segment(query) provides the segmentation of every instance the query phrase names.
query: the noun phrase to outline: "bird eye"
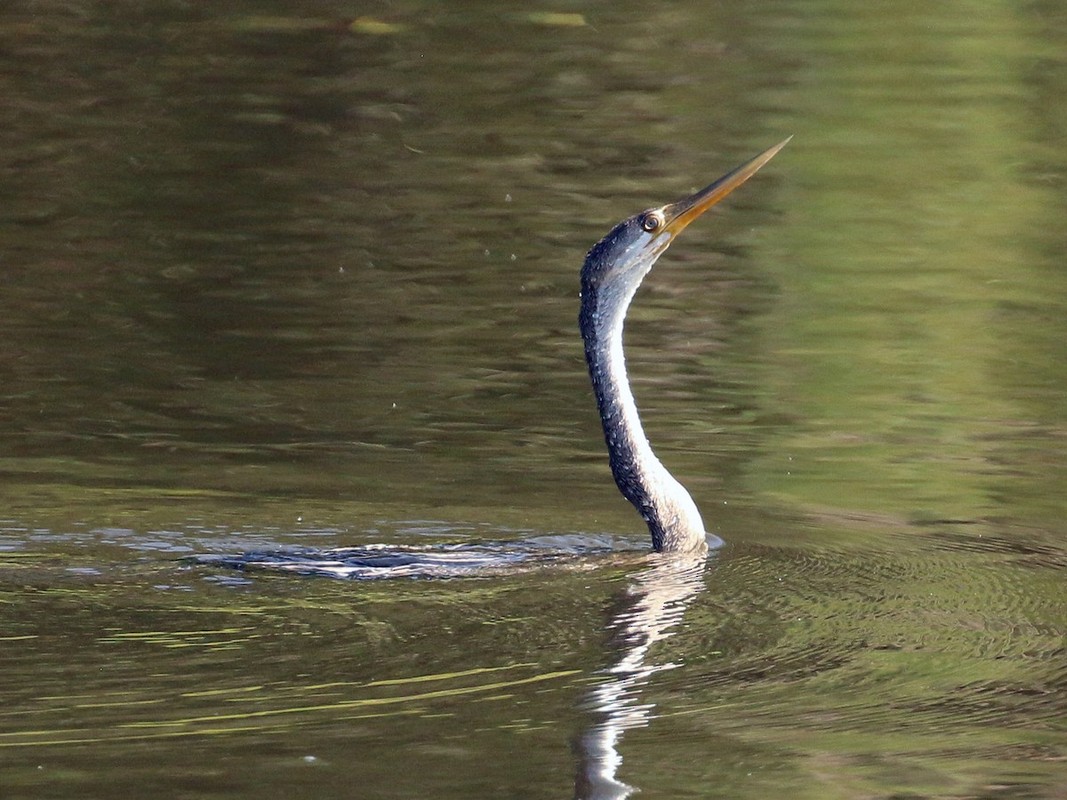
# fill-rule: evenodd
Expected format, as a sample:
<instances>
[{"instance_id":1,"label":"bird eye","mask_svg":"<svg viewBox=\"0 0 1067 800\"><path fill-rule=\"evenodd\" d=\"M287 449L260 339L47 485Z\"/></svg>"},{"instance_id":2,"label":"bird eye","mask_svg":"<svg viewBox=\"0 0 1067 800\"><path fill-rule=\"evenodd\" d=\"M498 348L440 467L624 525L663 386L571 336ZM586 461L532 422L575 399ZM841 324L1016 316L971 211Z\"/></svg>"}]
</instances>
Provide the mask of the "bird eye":
<instances>
[{"instance_id":1,"label":"bird eye","mask_svg":"<svg viewBox=\"0 0 1067 800\"><path fill-rule=\"evenodd\" d=\"M650 233L654 233L662 227L664 221L662 215L659 211L651 211L644 214L641 221L641 226L643 230Z\"/></svg>"}]
</instances>

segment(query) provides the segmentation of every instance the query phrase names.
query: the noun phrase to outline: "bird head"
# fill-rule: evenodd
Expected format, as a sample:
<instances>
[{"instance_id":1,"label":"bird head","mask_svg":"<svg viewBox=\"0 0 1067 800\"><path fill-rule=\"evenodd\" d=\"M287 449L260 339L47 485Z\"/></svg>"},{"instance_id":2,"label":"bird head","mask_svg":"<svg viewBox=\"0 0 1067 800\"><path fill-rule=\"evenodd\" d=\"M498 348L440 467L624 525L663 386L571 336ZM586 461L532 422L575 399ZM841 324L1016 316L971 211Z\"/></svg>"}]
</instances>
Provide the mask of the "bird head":
<instances>
[{"instance_id":1,"label":"bird head","mask_svg":"<svg viewBox=\"0 0 1067 800\"><path fill-rule=\"evenodd\" d=\"M673 241L688 225L746 181L771 159L790 139L788 138L723 176L703 189L678 201L659 207L648 209L621 222L588 252L582 272L583 291L604 289L618 285L636 285Z\"/></svg>"}]
</instances>

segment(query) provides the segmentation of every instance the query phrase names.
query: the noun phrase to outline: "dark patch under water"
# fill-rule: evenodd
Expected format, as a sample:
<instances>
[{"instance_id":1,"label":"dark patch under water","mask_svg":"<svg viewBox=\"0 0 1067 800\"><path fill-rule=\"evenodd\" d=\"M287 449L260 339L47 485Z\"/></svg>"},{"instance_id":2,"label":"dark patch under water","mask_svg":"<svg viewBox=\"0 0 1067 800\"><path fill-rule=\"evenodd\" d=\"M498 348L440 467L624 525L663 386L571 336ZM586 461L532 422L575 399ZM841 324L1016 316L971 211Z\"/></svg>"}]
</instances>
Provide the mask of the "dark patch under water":
<instances>
[{"instance_id":1,"label":"dark patch under water","mask_svg":"<svg viewBox=\"0 0 1067 800\"><path fill-rule=\"evenodd\" d=\"M245 571L269 571L355 580L374 580L400 578L457 578L486 577L519 571L561 566L573 569L590 569L621 557L643 557L650 552L647 546L633 539L596 535L556 535L506 541L439 543L422 545L370 544L354 547L331 548L297 547L255 550L237 554L205 554L189 558L192 563ZM721 546L723 542L713 535L708 535L708 547L713 550Z\"/></svg>"},{"instance_id":2,"label":"dark patch under water","mask_svg":"<svg viewBox=\"0 0 1067 800\"><path fill-rule=\"evenodd\" d=\"M191 559L194 563L246 571L270 571L355 580L371 580L401 578L448 578L485 577L523 570L559 566L586 569L603 562L606 557L621 555L644 555L649 551L633 540L601 536L546 536L514 541L439 543L424 545L370 544L362 546L324 549L305 547L247 551L240 554L218 554L198 555Z\"/></svg>"}]
</instances>

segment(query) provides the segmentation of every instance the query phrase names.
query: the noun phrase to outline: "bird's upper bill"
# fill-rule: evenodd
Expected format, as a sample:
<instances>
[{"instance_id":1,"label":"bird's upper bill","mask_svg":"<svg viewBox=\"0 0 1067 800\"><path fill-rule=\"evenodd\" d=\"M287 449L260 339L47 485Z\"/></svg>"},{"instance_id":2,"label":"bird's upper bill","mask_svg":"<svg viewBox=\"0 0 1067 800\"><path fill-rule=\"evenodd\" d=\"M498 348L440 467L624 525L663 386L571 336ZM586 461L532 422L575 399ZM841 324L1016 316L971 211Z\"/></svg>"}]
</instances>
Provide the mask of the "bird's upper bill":
<instances>
[{"instance_id":1,"label":"bird's upper bill","mask_svg":"<svg viewBox=\"0 0 1067 800\"><path fill-rule=\"evenodd\" d=\"M688 197L663 207L661 211L664 222L660 232L669 234L671 240L694 220L745 182L770 160L790 141L789 137L723 176L708 186Z\"/></svg>"}]
</instances>

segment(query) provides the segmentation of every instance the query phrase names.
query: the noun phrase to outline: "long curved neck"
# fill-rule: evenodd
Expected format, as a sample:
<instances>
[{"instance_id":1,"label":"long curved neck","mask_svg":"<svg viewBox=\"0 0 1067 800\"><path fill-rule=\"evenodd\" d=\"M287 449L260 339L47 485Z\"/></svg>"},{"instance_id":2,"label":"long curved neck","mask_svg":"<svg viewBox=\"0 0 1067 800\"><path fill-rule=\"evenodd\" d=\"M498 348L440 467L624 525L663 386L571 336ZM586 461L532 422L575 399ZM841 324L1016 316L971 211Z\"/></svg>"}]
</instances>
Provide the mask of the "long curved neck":
<instances>
[{"instance_id":1,"label":"long curved neck","mask_svg":"<svg viewBox=\"0 0 1067 800\"><path fill-rule=\"evenodd\" d=\"M706 535L701 517L690 495L656 457L644 433L627 375L623 347L623 326L626 312L640 282L639 278L633 284L600 288L584 284L582 290L582 306L579 320L589 371L603 426L612 473L621 492L635 507L648 525L655 551L684 551L706 547Z\"/></svg>"}]
</instances>

